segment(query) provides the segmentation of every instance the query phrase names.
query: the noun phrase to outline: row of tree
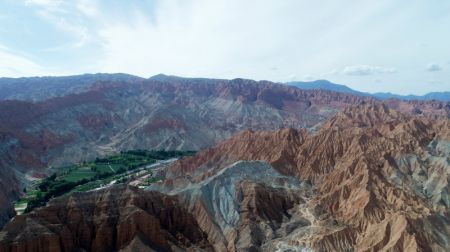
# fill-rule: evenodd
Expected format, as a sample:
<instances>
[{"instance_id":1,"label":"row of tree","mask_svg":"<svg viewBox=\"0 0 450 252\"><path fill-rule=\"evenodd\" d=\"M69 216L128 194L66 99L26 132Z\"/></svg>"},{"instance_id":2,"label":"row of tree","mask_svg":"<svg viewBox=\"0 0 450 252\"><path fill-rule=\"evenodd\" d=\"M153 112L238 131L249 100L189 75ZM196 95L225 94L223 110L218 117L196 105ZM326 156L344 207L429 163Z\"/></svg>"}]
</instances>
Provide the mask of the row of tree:
<instances>
[{"instance_id":1,"label":"row of tree","mask_svg":"<svg viewBox=\"0 0 450 252\"><path fill-rule=\"evenodd\" d=\"M115 156L107 158L96 158L94 163L91 167L92 170L97 171L95 164L104 163L115 163L112 161L118 161L125 166L119 168L116 172L106 172L98 173L91 179L84 178L75 182L67 181L63 179L58 179L56 172L42 181L37 187L39 190L35 198L34 198L28 202L27 207L24 211L26 213L37 207L44 206L51 198L60 196L70 191L77 186L93 181L106 178L115 174L120 174L126 172L126 171L135 169L144 164L147 164L149 160L162 160L190 155L194 155L195 151L180 151L150 150L152 151L144 150L131 150L122 152L119 157ZM144 162L138 158L133 160L128 160L132 156L145 157L148 161Z\"/></svg>"}]
</instances>

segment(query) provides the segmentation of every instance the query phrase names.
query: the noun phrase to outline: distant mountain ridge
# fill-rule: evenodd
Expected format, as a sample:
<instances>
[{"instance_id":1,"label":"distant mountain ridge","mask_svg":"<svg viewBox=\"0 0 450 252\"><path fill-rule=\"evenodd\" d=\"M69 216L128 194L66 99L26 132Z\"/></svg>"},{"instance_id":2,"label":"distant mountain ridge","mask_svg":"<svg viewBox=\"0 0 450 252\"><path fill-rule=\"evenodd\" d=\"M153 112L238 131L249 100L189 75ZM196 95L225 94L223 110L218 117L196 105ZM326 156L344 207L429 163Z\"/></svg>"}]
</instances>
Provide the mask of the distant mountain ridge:
<instances>
[{"instance_id":1,"label":"distant mountain ridge","mask_svg":"<svg viewBox=\"0 0 450 252\"><path fill-rule=\"evenodd\" d=\"M35 101L40 101L55 97L61 97L70 94L78 94L86 91L99 81L135 82L146 79L140 77L122 73L106 74L108 73L97 73L95 74L87 74L68 76L55 76L33 77L12 78L0 77L0 100L12 100Z\"/></svg>"},{"instance_id":2,"label":"distant mountain ridge","mask_svg":"<svg viewBox=\"0 0 450 252\"><path fill-rule=\"evenodd\" d=\"M99 82L116 82L139 83L146 80L151 80L163 82L175 82L180 84L199 83L223 82L227 79L221 79L194 77L183 77L171 75L159 74L146 78L123 73L97 73L95 74L87 74L68 76L23 77L19 78L0 78L0 100L42 101L54 97L61 97L70 94L76 94L86 92ZM317 80L306 82L292 82L282 83L305 90L312 90L317 89L361 96L371 96L382 100L389 99L414 100L429 100L450 101L450 91L444 92L431 92L424 95L401 95L385 92L370 93L358 91L341 84L333 83L327 80ZM240 77L235 80L245 80Z\"/></svg>"},{"instance_id":3,"label":"distant mountain ridge","mask_svg":"<svg viewBox=\"0 0 450 252\"><path fill-rule=\"evenodd\" d=\"M450 92L431 92L421 96L419 95L400 95L387 92L383 92L371 93L358 91L350 88L344 85L338 84L333 83L327 80L314 80L316 81L302 82L289 82L285 83L285 84L306 90L311 90L315 89L326 90L345 93L361 96L371 96L382 100L389 99L416 100L429 100L450 101Z\"/></svg>"}]
</instances>

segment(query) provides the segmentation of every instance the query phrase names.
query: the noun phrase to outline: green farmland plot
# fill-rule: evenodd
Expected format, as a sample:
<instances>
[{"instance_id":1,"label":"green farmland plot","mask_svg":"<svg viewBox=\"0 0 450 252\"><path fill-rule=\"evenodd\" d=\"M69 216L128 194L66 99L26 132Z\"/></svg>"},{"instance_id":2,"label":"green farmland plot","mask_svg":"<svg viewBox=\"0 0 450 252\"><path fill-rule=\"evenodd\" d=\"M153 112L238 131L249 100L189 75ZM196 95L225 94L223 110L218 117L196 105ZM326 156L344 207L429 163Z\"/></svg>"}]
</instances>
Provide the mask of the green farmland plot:
<instances>
[{"instance_id":1,"label":"green farmland plot","mask_svg":"<svg viewBox=\"0 0 450 252\"><path fill-rule=\"evenodd\" d=\"M113 173L117 172L117 170L121 167L123 167L123 165L119 164L97 164L95 165L96 169L95 170L99 173Z\"/></svg>"},{"instance_id":2,"label":"green farmland plot","mask_svg":"<svg viewBox=\"0 0 450 252\"><path fill-rule=\"evenodd\" d=\"M67 174L62 176L63 177L59 178L70 182L76 182L84 179L89 180L95 177L97 173L98 172L92 171L90 167L79 167L81 168L77 168L69 170Z\"/></svg>"},{"instance_id":3,"label":"green farmland plot","mask_svg":"<svg viewBox=\"0 0 450 252\"><path fill-rule=\"evenodd\" d=\"M150 164L153 164L159 160L164 160L195 154L191 151L166 151L160 150L156 151L138 150L132 150L101 158L96 158L95 160L52 169L55 173L51 176L43 180L27 189L27 194L16 203L16 208L21 212L30 212L34 207L44 206L49 199L76 191L86 191L101 187L115 180L126 180L126 177L141 169L137 169Z\"/></svg>"}]
</instances>

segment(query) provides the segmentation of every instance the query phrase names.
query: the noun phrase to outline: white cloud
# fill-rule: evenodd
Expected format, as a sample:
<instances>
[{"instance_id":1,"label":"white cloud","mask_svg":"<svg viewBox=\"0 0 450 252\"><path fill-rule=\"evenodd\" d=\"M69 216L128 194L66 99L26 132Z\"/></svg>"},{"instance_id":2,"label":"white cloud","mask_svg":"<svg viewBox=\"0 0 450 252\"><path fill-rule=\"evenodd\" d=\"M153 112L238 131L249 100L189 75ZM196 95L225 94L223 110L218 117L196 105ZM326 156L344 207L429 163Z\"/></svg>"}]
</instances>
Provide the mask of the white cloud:
<instances>
[{"instance_id":1,"label":"white cloud","mask_svg":"<svg viewBox=\"0 0 450 252\"><path fill-rule=\"evenodd\" d=\"M41 17L49 22L65 33L73 37L76 40L71 44L76 48L82 47L92 40L94 36L94 33L89 30L95 28L95 23L91 23L93 22L87 18L95 18L98 13L97 1L93 0L89 1L85 0L64 1L60 0L26 0L25 5L36 9L36 13Z\"/></svg>"},{"instance_id":2,"label":"white cloud","mask_svg":"<svg viewBox=\"0 0 450 252\"><path fill-rule=\"evenodd\" d=\"M363 76L390 73L395 73L397 72L396 68L388 67L373 66L365 65L355 65L353 66L348 66L344 68L342 72L347 75Z\"/></svg>"},{"instance_id":3,"label":"white cloud","mask_svg":"<svg viewBox=\"0 0 450 252\"><path fill-rule=\"evenodd\" d=\"M44 68L39 65L25 56L6 47L0 44L0 76L5 77L11 77L32 76L41 75L46 72Z\"/></svg>"},{"instance_id":4,"label":"white cloud","mask_svg":"<svg viewBox=\"0 0 450 252\"><path fill-rule=\"evenodd\" d=\"M304 75L302 78L302 81L312 81L314 79L312 75L306 74L308 75Z\"/></svg>"},{"instance_id":5,"label":"white cloud","mask_svg":"<svg viewBox=\"0 0 450 252\"><path fill-rule=\"evenodd\" d=\"M435 79L432 79L428 80L428 83L433 84L440 84L444 83L440 80Z\"/></svg>"},{"instance_id":6,"label":"white cloud","mask_svg":"<svg viewBox=\"0 0 450 252\"><path fill-rule=\"evenodd\" d=\"M429 59L439 60L445 68L447 59L442 59L442 51L447 50L450 38L445 32L450 21L450 15L441 15L435 10L443 8L420 1L409 4L386 0L374 1L346 0L342 1L272 0L170 0L136 0L122 1L88 0L21 0L28 7L42 18L40 25L56 27L61 33L48 36L52 41L45 41L46 34L40 34L39 44L29 40L34 45L16 49L32 53L37 45L40 63L73 73L85 71L98 72L126 72L146 77L157 73L222 78L233 78L238 77L279 81L302 80L307 73L317 78L324 78L340 83L358 85L353 88L368 91L381 91L402 92L406 89L423 91L429 87L423 86L429 77L425 72L416 71L412 65L422 64ZM16 20L34 21L35 17L28 19L19 13L14 13ZM440 79L445 79L445 71L433 74ZM15 37L5 42L10 47L19 38ZM379 85L372 84L375 78L382 78L383 82ZM356 82L354 76L372 75L372 78L360 78ZM359 62L366 62L371 65L350 65ZM36 29L45 33L55 29ZM395 66L402 71L395 75L396 68L384 66ZM0 24L0 28L14 29ZM449 89L443 85L437 88ZM342 6L352 6L351 10Z\"/></svg>"},{"instance_id":7,"label":"white cloud","mask_svg":"<svg viewBox=\"0 0 450 252\"><path fill-rule=\"evenodd\" d=\"M61 6L63 3L63 1L61 0L25 0L25 4L28 5L35 5L49 8Z\"/></svg>"},{"instance_id":8,"label":"white cloud","mask_svg":"<svg viewBox=\"0 0 450 252\"><path fill-rule=\"evenodd\" d=\"M328 72L322 74L325 76L332 75L338 75L339 74L339 70L337 69L333 69Z\"/></svg>"},{"instance_id":9,"label":"white cloud","mask_svg":"<svg viewBox=\"0 0 450 252\"><path fill-rule=\"evenodd\" d=\"M270 13L269 9L259 5L253 6L253 17L249 20L247 8L243 8L239 2L233 1L208 1L200 0L191 2L161 1L155 7L155 16L150 17L140 10L135 10L126 22L110 20L99 31L104 51L104 56L100 63L101 71L113 72L122 71L146 76L161 72L179 75L193 76L244 77L256 77L261 69L267 69L268 62L277 63L265 60L279 45L280 41L275 34L271 34L271 40L266 39L268 35L266 29L275 30L271 27L259 25ZM223 15L223 13L233 13L233 15ZM273 73L281 71L269 71Z\"/></svg>"},{"instance_id":10,"label":"white cloud","mask_svg":"<svg viewBox=\"0 0 450 252\"><path fill-rule=\"evenodd\" d=\"M297 76L295 74L292 74L288 75L287 79L289 80L287 81L297 81Z\"/></svg>"},{"instance_id":11,"label":"white cloud","mask_svg":"<svg viewBox=\"0 0 450 252\"><path fill-rule=\"evenodd\" d=\"M343 32L323 34L316 24L332 22L328 12L311 13L308 9L307 1L242 1L221 1L196 0L192 1L158 1L151 12L153 16L147 14L151 11L136 8L133 12L123 12L129 18L117 17L107 17L98 31L104 54L99 65L100 71L113 72L120 71L145 76L162 72L176 75L227 78L242 77L256 79L268 79L276 81L287 81L290 74L294 73L301 77L304 73L310 73L316 76L337 57L336 50L327 47L330 40L349 39ZM353 26L361 16L357 15L342 27ZM269 66L276 66L278 71L268 71ZM321 40L314 40L318 35ZM330 3L334 6L340 4ZM299 74L298 69L303 70Z\"/></svg>"},{"instance_id":12,"label":"white cloud","mask_svg":"<svg viewBox=\"0 0 450 252\"><path fill-rule=\"evenodd\" d=\"M442 68L439 64L435 63L430 63L426 66L426 70L430 72L432 72L441 71L442 69Z\"/></svg>"},{"instance_id":13,"label":"white cloud","mask_svg":"<svg viewBox=\"0 0 450 252\"><path fill-rule=\"evenodd\" d=\"M86 16L92 18L97 16L100 15L97 1L95 0L77 0L79 1L75 1L76 8L82 13Z\"/></svg>"}]
</instances>

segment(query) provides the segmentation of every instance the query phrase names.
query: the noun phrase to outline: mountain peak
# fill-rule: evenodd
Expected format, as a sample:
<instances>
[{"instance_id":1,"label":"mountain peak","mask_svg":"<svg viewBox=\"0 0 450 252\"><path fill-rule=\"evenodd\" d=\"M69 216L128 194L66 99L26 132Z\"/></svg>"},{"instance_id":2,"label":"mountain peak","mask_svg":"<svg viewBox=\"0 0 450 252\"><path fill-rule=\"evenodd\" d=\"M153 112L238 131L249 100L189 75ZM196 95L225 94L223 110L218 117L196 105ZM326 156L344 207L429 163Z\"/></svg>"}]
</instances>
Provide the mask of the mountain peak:
<instances>
[{"instance_id":1,"label":"mountain peak","mask_svg":"<svg viewBox=\"0 0 450 252\"><path fill-rule=\"evenodd\" d=\"M176 78L181 78L176 76L170 75L168 75L161 73L150 77L149 79L154 80L161 81L165 81L169 79Z\"/></svg>"},{"instance_id":2,"label":"mountain peak","mask_svg":"<svg viewBox=\"0 0 450 252\"><path fill-rule=\"evenodd\" d=\"M352 89L345 85L333 83L327 80L316 80L312 81L304 82L299 81L295 82L286 82L285 84L306 90L317 89L338 92L351 94L359 96L371 96L383 100L390 99L415 100L429 100L450 101L450 92L431 92L421 96L419 95L400 95L388 92L381 92L373 93L363 92Z\"/></svg>"},{"instance_id":3,"label":"mountain peak","mask_svg":"<svg viewBox=\"0 0 450 252\"><path fill-rule=\"evenodd\" d=\"M304 82L290 82L286 83L286 84L297 87L298 88L307 90L316 89L331 91L345 93L357 95L365 95L364 93L354 90L344 85L338 84L333 83L327 80L314 80L316 81Z\"/></svg>"}]
</instances>

